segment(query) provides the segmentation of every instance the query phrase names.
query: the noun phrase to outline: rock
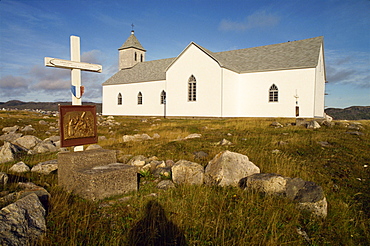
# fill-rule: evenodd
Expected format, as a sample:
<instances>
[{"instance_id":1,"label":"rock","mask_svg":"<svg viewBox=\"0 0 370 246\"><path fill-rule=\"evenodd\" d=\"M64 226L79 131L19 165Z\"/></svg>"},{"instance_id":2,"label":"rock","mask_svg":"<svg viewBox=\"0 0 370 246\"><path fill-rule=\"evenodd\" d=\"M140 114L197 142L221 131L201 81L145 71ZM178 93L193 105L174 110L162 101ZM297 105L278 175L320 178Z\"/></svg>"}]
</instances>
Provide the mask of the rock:
<instances>
[{"instance_id":1,"label":"rock","mask_svg":"<svg viewBox=\"0 0 370 246\"><path fill-rule=\"evenodd\" d=\"M0 214L0 245L32 245L36 244L37 240L46 233L46 223L45 219L46 211L43 207L37 195L32 193L14 203L7 206L1 209Z\"/></svg>"},{"instance_id":2,"label":"rock","mask_svg":"<svg viewBox=\"0 0 370 246\"><path fill-rule=\"evenodd\" d=\"M184 138L185 139L190 139L199 138L203 135L196 133L192 134L191 134Z\"/></svg>"},{"instance_id":3,"label":"rock","mask_svg":"<svg viewBox=\"0 0 370 246\"><path fill-rule=\"evenodd\" d=\"M55 160L51 160L39 163L36 165L32 167L31 172L41 173L42 174L47 175L54 171L58 169L58 163L57 159L53 159Z\"/></svg>"},{"instance_id":4,"label":"rock","mask_svg":"<svg viewBox=\"0 0 370 246\"><path fill-rule=\"evenodd\" d=\"M155 139L160 138L160 135L158 133L154 133L152 138Z\"/></svg>"},{"instance_id":5,"label":"rock","mask_svg":"<svg viewBox=\"0 0 370 246\"><path fill-rule=\"evenodd\" d=\"M225 139L222 140L216 144L219 145L224 146L227 145L232 145L232 142L229 141Z\"/></svg>"},{"instance_id":6,"label":"rock","mask_svg":"<svg viewBox=\"0 0 370 246\"><path fill-rule=\"evenodd\" d=\"M273 155L274 154L278 154L282 152L278 149L276 149L272 150Z\"/></svg>"},{"instance_id":7,"label":"rock","mask_svg":"<svg viewBox=\"0 0 370 246\"><path fill-rule=\"evenodd\" d=\"M305 126L309 123L308 122L304 120L306 119L301 118L296 118L296 124L295 122L296 126Z\"/></svg>"},{"instance_id":8,"label":"rock","mask_svg":"<svg viewBox=\"0 0 370 246\"><path fill-rule=\"evenodd\" d=\"M13 142L17 139L23 136L23 134L19 133L9 132L11 133L7 133L0 136L0 140L3 141Z\"/></svg>"},{"instance_id":9,"label":"rock","mask_svg":"<svg viewBox=\"0 0 370 246\"><path fill-rule=\"evenodd\" d=\"M98 136L98 141L103 141L107 140L106 136Z\"/></svg>"},{"instance_id":10,"label":"rock","mask_svg":"<svg viewBox=\"0 0 370 246\"><path fill-rule=\"evenodd\" d=\"M12 127L4 127L2 130L3 132L8 133L12 133L16 132L19 128L20 127L16 125Z\"/></svg>"},{"instance_id":11,"label":"rock","mask_svg":"<svg viewBox=\"0 0 370 246\"><path fill-rule=\"evenodd\" d=\"M9 172L20 173L29 172L30 170L30 169L25 163L21 161L22 162L19 162L13 165L9 170Z\"/></svg>"},{"instance_id":12,"label":"rock","mask_svg":"<svg viewBox=\"0 0 370 246\"><path fill-rule=\"evenodd\" d=\"M28 125L24 127L19 131L26 132L32 132L36 130L31 126L33 125Z\"/></svg>"},{"instance_id":13,"label":"rock","mask_svg":"<svg viewBox=\"0 0 370 246\"><path fill-rule=\"evenodd\" d=\"M284 126L282 124L276 121L274 122L273 122L269 125L272 127L277 128L281 128Z\"/></svg>"},{"instance_id":14,"label":"rock","mask_svg":"<svg viewBox=\"0 0 370 246\"><path fill-rule=\"evenodd\" d=\"M194 155L194 159L204 159L208 157L208 154L203 151L198 151L193 153Z\"/></svg>"},{"instance_id":15,"label":"rock","mask_svg":"<svg viewBox=\"0 0 370 246\"><path fill-rule=\"evenodd\" d=\"M56 135L52 136L51 136L47 139L44 140L50 140L55 143L56 142L60 141L60 136L54 136Z\"/></svg>"},{"instance_id":16,"label":"rock","mask_svg":"<svg viewBox=\"0 0 370 246\"><path fill-rule=\"evenodd\" d=\"M257 173L244 178L242 178L239 182L239 186L243 188L245 188L252 189L265 194L284 194L285 196L286 188L287 178L277 174L267 173Z\"/></svg>"},{"instance_id":17,"label":"rock","mask_svg":"<svg viewBox=\"0 0 370 246\"><path fill-rule=\"evenodd\" d=\"M170 180L163 180L159 182L156 187L159 189L163 189L166 190L171 188L175 188L175 184Z\"/></svg>"},{"instance_id":18,"label":"rock","mask_svg":"<svg viewBox=\"0 0 370 246\"><path fill-rule=\"evenodd\" d=\"M158 167L160 168L156 168L153 172L153 176L156 177L161 177L161 176L166 178L170 178L171 176L171 169L173 168L169 167Z\"/></svg>"},{"instance_id":19,"label":"rock","mask_svg":"<svg viewBox=\"0 0 370 246\"><path fill-rule=\"evenodd\" d=\"M260 173L260 169L256 165L249 161L249 158L246 156L238 153L227 151L223 151L218 154L210 161L206 167L205 172L205 183L210 185L229 186L237 186L240 179L251 175L256 173Z\"/></svg>"},{"instance_id":20,"label":"rock","mask_svg":"<svg viewBox=\"0 0 370 246\"><path fill-rule=\"evenodd\" d=\"M56 146L52 141L44 140L45 141L41 142L34 147L33 150L35 153L39 153L54 152L58 150Z\"/></svg>"},{"instance_id":21,"label":"rock","mask_svg":"<svg viewBox=\"0 0 370 246\"><path fill-rule=\"evenodd\" d=\"M317 143L323 147L326 147L331 146L329 142L325 141L320 141Z\"/></svg>"},{"instance_id":22,"label":"rock","mask_svg":"<svg viewBox=\"0 0 370 246\"><path fill-rule=\"evenodd\" d=\"M151 140L152 138L147 134L137 134L133 135L124 135L123 138L123 142L138 141Z\"/></svg>"},{"instance_id":23,"label":"rock","mask_svg":"<svg viewBox=\"0 0 370 246\"><path fill-rule=\"evenodd\" d=\"M0 163L6 163L4 162L14 161L14 155L20 152L27 151L27 150L19 146L12 144L8 142L5 142L0 151Z\"/></svg>"},{"instance_id":24,"label":"rock","mask_svg":"<svg viewBox=\"0 0 370 246\"><path fill-rule=\"evenodd\" d=\"M100 145L96 144L92 144L90 145L85 149L88 150L98 149L102 148Z\"/></svg>"},{"instance_id":25,"label":"rock","mask_svg":"<svg viewBox=\"0 0 370 246\"><path fill-rule=\"evenodd\" d=\"M39 122L40 125L47 125L49 123L45 122L47 121L41 120Z\"/></svg>"},{"instance_id":26,"label":"rock","mask_svg":"<svg viewBox=\"0 0 370 246\"><path fill-rule=\"evenodd\" d=\"M0 172L0 184L1 186L5 186L7 183L8 179L8 175L6 173L2 172Z\"/></svg>"},{"instance_id":27,"label":"rock","mask_svg":"<svg viewBox=\"0 0 370 246\"><path fill-rule=\"evenodd\" d=\"M166 164L167 167L171 167L176 163L172 160L166 160L165 164Z\"/></svg>"},{"instance_id":28,"label":"rock","mask_svg":"<svg viewBox=\"0 0 370 246\"><path fill-rule=\"evenodd\" d=\"M306 126L307 129L317 129L321 128L320 124L316 121L314 120L310 121L309 121Z\"/></svg>"},{"instance_id":29,"label":"rock","mask_svg":"<svg viewBox=\"0 0 370 246\"><path fill-rule=\"evenodd\" d=\"M359 136L364 135L364 133L357 131L353 131L349 132L346 132L346 134L355 135Z\"/></svg>"},{"instance_id":30,"label":"rock","mask_svg":"<svg viewBox=\"0 0 370 246\"><path fill-rule=\"evenodd\" d=\"M14 143L27 149L31 149L37 145L38 143L43 142L40 139L34 136L30 135L25 135L15 140Z\"/></svg>"},{"instance_id":31,"label":"rock","mask_svg":"<svg viewBox=\"0 0 370 246\"><path fill-rule=\"evenodd\" d=\"M114 118L115 117L111 115L106 118L109 119L113 120Z\"/></svg>"},{"instance_id":32,"label":"rock","mask_svg":"<svg viewBox=\"0 0 370 246\"><path fill-rule=\"evenodd\" d=\"M139 167L143 167L146 163L147 159L146 157L142 155L137 155L139 156L133 156L135 157L131 158L127 164L133 166Z\"/></svg>"},{"instance_id":33,"label":"rock","mask_svg":"<svg viewBox=\"0 0 370 246\"><path fill-rule=\"evenodd\" d=\"M179 184L189 184L202 185L204 181L204 168L200 164L184 160L178 160L172 168L172 178L174 183Z\"/></svg>"},{"instance_id":34,"label":"rock","mask_svg":"<svg viewBox=\"0 0 370 246\"><path fill-rule=\"evenodd\" d=\"M325 197L321 186L319 186L313 182L303 180L299 178L294 178L284 177L280 175L267 173L262 173L260 174L254 174L250 176L244 178L240 180L239 185L242 188L248 189L252 189L264 194L275 195L284 195L290 200L297 203L298 208L302 210L306 210L319 217L325 218L327 215L327 202Z\"/></svg>"},{"instance_id":35,"label":"rock","mask_svg":"<svg viewBox=\"0 0 370 246\"><path fill-rule=\"evenodd\" d=\"M313 182L307 181L306 181L301 189L299 189L296 195L293 200L294 201L298 203L298 207L303 210L307 210L313 214L319 217L326 218L327 214L327 201L321 186L319 186Z\"/></svg>"}]
</instances>

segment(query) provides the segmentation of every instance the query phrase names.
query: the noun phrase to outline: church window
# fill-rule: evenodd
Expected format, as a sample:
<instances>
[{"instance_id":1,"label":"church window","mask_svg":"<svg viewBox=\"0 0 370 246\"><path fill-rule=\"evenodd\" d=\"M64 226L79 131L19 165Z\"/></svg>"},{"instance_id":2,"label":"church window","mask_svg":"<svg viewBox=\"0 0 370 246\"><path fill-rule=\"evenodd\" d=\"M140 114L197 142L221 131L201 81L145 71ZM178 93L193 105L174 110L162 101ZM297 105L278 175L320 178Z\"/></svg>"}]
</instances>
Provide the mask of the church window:
<instances>
[{"instance_id":1,"label":"church window","mask_svg":"<svg viewBox=\"0 0 370 246\"><path fill-rule=\"evenodd\" d=\"M137 97L138 101L138 105L142 105L143 103L143 97L141 92L139 92Z\"/></svg>"},{"instance_id":2,"label":"church window","mask_svg":"<svg viewBox=\"0 0 370 246\"><path fill-rule=\"evenodd\" d=\"M166 93L164 90L161 92L160 99L160 104L165 104L166 102Z\"/></svg>"},{"instance_id":3,"label":"church window","mask_svg":"<svg viewBox=\"0 0 370 246\"><path fill-rule=\"evenodd\" d=\"M143 54L141 54L140 57L140 61L143 62Z\"/></svg>"},{"instance_id":4,"label":"church window","mask_svg":"<svg viewBox=\"0 0 370 246\"><path fill-rule=\"evenodd\" d=\"M137 61L137 53L135 51L134 56L134 60Z\"/></svg>"},{"instance_id":5,"label":"church window","mask_svg":"<svg viewBox=\"0 0 370 246\"><path fill-rule=\"evenodd\" d=\"M276 85L274 84L270 87L269 92L269 102L278 102L278 89Z\"/></svg>"},{"instance_id":6,"label":"church window","mask_svg":"<svg viewBox=\"0 0 370 246\"><path fill-rule=\"evenodd\" d=\"M122 105L122 96L120 92L118 95L118 99L117 97L118 101L118 103L116 104L121 105Z\"/></svg>"},{"instance_id":7,"label":"church window","mask_svg":"<svg viewBox=\"0 0 370 246\"><path fill-rule=\"evenodd\" d=\"M193 102L191 101L196 101L196 80L194 76L192 75L191 75L188 81L188 101Z\"/></svg>"}]
</instances>

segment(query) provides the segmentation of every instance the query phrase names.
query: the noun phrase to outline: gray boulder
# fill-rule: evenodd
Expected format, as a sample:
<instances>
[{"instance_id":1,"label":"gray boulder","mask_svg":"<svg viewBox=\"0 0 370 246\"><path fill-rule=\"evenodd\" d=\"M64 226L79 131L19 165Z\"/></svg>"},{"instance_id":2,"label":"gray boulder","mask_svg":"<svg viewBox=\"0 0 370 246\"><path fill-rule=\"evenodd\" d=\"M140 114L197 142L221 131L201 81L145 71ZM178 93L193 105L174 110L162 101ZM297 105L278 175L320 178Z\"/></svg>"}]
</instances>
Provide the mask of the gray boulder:
<instances>
[{"instance_id":1,"label":"gray boulder","mask_svg":"<svg viewBox=\"0 0 370 246\"><path fill-rule=\"evenodd\" d=\"M309 121L306 126L307 129L317 129L321 128L320 124L316 121L314 120L310 121Z\"/></svg>"},{"instance_id":2,"label":"gray boulder","mask_svg":"<svg viewBox=\"0 0 370 246\"><path fill-rule=\"evenodd\" d=\"M93 144L89 145L86 149L86 150L101 149L102 147L100 145L96 144Z\"/></svg>"},{"instance_id":3,"label":"gray boulder","mask_svg":"<svg viewBox=\"0 0 370 246\"><path fill-rule=\"evenodd\" d=\"M204 168L200 164L192 162L185 160L179 160L179 161L175 163L175 165L171 167L173 183L178 184L189 184L202 185L204 182Z\"/></svg>"},{"instance_id":4,"label":"gray boulder","mask_svg":"<svg viewBox=\"0 0 370 246\"><path fill-rule=\"evenodd\" d=\"M19 131L26 132L32 132L36 130L31 126L33 125L28 125L24 127Z\"/></svg>"},{"instance_id":5,"label":"gray boulder","mask_svg":"<svg viewBox=\"0 0 370 246\"><path fill-rule=\"evenodd\" d=\"M30 135L25 135L15 140L14 143L27 149L31 149L37 145L38 143L43 142L40 139L34 136Z\"/></svg>"},{"instance_id":6,"label":"gray boulder","mask_svg":"<svg viewBox=\"0 0 370 246\"><path fill-rule=\"evenodd\" d=\"M238 153L227 151L223 151L216 155L208 164L205 170L205 183L210 185L229 186L237 186L239 181L243 178L251 175L256 173L260 173L260 168L248 160L250 159L246 156Z\"/></svg>"},{"instance_id":7,"label":"gray boulder","mask_svg":"<svg viewBox=\"0 0 370 246\"><path fill-rule=\"evenodd\" d=\"M246 188L252 189L265 194L285 194L286 190L287 178L284 177L280 175L269 173L258 173L251 175L240 180L239 182L239 186Z\"/></svg>"},{"instance_id":8,"label":"gray boulder","mask_svg":"<svg viewBox=\"0 0 370 246\"><path fill-rule=\"evenodd\" d=\"M19 128L20 127L16 125L12 127L4 127L2 130L3 132L8 133L12 133L16 132Z\"/></svg>"},{"instance_id":9,"label":"gray boulder","mask_svg":"<svg viewBox=\"0 0 370 246\"><path fill-rule=\"evenodd\" d=\"M42 174L47 175L54 171L58 169L58 163L57 159L53 159L55 160L51 160L44 162L38 163L38 164L32 167L31 172L41 173Z\"/></svg>"},{"instance_id":10,"label":"gray boulder","mask_svg":"<svg viewBox=\"0 0 370 246\"><path fill-rule=\"evenodd\" d=\"M0 151L0 163L6 163L4 162L14 161L15 155L16 154L23 151L27 151L27 150L19 146L12 144L8 142L5 142Z\"/></svg>"},{"instance_id":11,"label":"gray boulder","mask_svg":"<svg viewBox=\"0 0 370 246\"><path fill-rule=\"evenodd\" d=\"M138 167L142 167L146 164L147 160L147 158L146 157L142 155L137 155L139 156L135 156L129 160L127 164L130 165Z\"/></svg>"},{"instance_id":12,"label":"gray boulder","mask_svg":"<svg viewBox=\"0 0 370 246\"><path fill-rule=\"evenodd\" d=\"M285 196L290 200L297 203L298 208L302 210L306 210L319 217L324 218L327 216L327 203L322 187L317 185L313 182L303 180L299 178L294 178L284 177L280 175L268 173L263 173L259 174L254 174L250 176L244 178L240 180L239 185L241 188L252 189L264 194L275 195L281 195Z\"/></svg>"},{"instance_id":13,"label":"gray boulder","mask_svg":"<svg viewBox=\"0 0 370 246\"><path fill-rule=\"evenodd\" d=\"M42 205L37 195L32 193L15 202L5 207L0 210L0 245L34 245L38 239L46 233L46 223L45 219L46 211Z\"/></svg>"},{"instance_id":14,"label":"gray boulder","mask_svg":"<svg viewBox=\"0 0 370 246\"><path fill-rule=\"evenodd\" d=\"M19 162L13 165L9 170L9 172L20 173L29 172L30 170L30 169L25 163L21 161L22 162Z\"/></svg>"},{"instance_id":15,"label":"gray boulder","mask_svg":"<svg viewBox=\"0 0 370 246\"><path fill-rule=\"evenodd\" d=\"M33 152L36 153L41 153L54 152L58 150L58 149L54 143L52 141L48 140L45 140L39 143L33 148Z\"/></svg>"},{"instance_id":16,"label":"gray boulder","mask_svg":"<svg viewBox=\"0 0 370 246\"><path fill-rule=\"evenodd\" d=\"M13 142L17 139L23 136L23 134L21 133L9 132L11 133L7 133L0 136L0 140L3 141Z\"/></svg>"}]
</instances>

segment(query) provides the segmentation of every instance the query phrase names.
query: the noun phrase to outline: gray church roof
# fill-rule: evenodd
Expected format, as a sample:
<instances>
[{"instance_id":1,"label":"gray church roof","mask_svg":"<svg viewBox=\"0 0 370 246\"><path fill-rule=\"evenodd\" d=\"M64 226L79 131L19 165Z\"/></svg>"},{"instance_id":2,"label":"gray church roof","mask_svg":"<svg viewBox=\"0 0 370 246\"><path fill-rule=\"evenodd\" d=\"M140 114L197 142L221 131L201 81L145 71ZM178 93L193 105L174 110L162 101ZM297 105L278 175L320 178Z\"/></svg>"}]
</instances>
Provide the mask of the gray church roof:
<instances>
[{"instance_id":1,"label":"gray church roof","mask_svg":"<svg viewBox=\"0 0 370 246\"><path fill-rule=\"evenodd\" d=\"M259 72L276 70L280 70L317 67L321 47L323 43L323 36L313 38L271 45L235 50L220 52L212 52L194 43L190 43L195 45L217 62L222 67L229 69L238 73ZM180 57L179 57L137 63L133 68L124 69L119 71L106 81L102 85L122 84L152 81L166 80L166 70Z\"/></svg>"},{"instance_id":2,"label":"gray church roof","mask_svg":"<svg viewBox=\"0 0 370 246\"><path fill-rule=\"evenodd\" d=\"M125 42L118 50L120 50L130 48L134 48L139 49L145 51L146 51L138 40L134 34L134 31L132 31L130 36L129 37Z\"/></svg>"}]
</instances>

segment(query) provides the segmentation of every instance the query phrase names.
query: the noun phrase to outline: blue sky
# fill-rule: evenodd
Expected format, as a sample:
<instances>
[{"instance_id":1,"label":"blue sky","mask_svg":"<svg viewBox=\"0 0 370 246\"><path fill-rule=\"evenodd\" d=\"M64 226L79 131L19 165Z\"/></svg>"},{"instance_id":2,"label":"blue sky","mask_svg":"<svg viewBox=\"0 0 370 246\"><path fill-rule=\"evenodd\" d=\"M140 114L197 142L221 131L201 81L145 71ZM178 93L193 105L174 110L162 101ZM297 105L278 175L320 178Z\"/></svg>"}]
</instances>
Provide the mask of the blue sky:
<instances>
[{"instance_id":1,"label":"blue sky","mask_svg":"<svg viewBox=\"0 0 370 246\"><path fill-rule=\"evenodd\" d=\"M0 0L0 102L16 99L26 101L70 101L70 70L52 68L44 66L44 57L70 59L69 40L70 35L78 35L81 39L81 61L102 64L103 74L82 72L82 83L86 89L82 101L101 102L101 84L118 70L118 49L130 35L131 26L133 22L136 36L147 51L146 60L152 60L175 57L192 41L214 52L260 46L320 36L324 36L326 68L328 83L326 87L326 106L343 108L355 105L370 106L370 0L286 0L282 1L220 0L168 0L126 1L97 0Z\"/></svg>"}]
</instances>

